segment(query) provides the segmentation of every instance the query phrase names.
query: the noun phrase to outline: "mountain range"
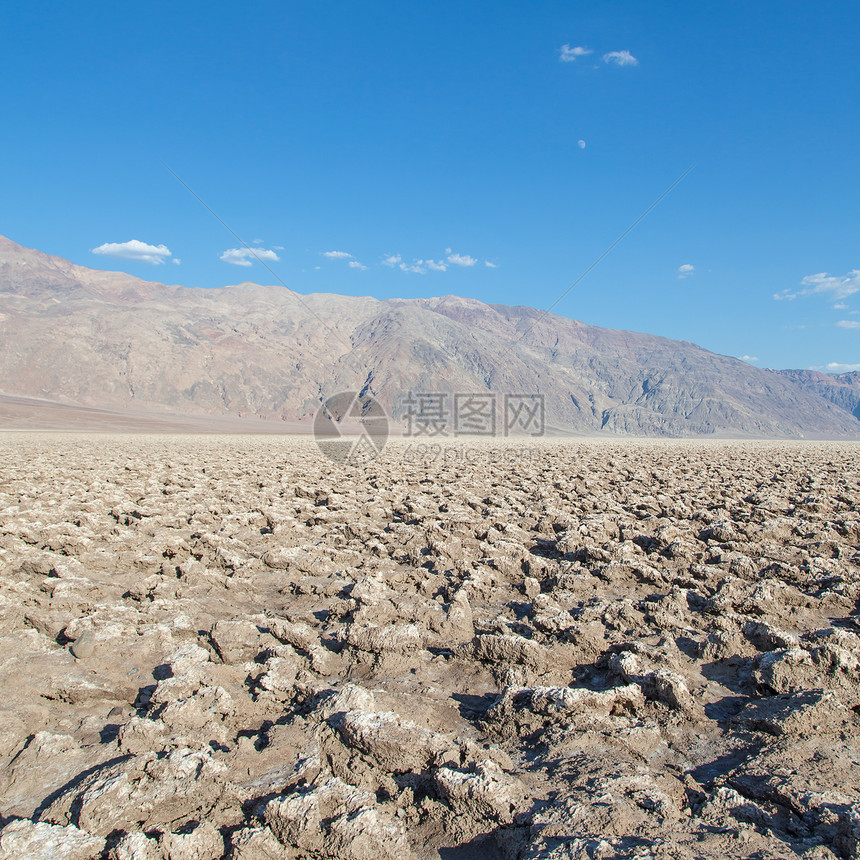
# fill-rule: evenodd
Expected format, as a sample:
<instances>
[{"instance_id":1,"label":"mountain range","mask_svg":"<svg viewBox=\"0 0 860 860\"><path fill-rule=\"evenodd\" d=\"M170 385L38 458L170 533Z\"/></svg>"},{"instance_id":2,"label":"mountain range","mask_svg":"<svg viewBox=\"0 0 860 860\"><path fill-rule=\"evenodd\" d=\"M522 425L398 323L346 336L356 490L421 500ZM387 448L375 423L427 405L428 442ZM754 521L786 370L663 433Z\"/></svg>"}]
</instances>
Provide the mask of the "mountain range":
<instances>
[{"instance_id":1,"label":"mountain range","mask_svg":"<svg viewBox=\"0 0 860 860\"><path fill-rule=\"evenodd\" d=\"M190 288L145 281L123 273L89 269L0 238L0 407L0 425L23 426L16 402L38 416L41 404L54 405L73 425L83 415L139 416L167 425L181 420L190 428L241 427L280 430L309 425L325 398L350 389L374 397L397 425L410 418L409 392L443 394L450 414L456 394L496 396L500 407L504 393L543 396L547 431L594 435L860 438L860 372L834 376L803 370L768 371L688 343L646 334L601 328L523 306L506 306L453 296L425 299L379 299L328 294L299 295L283 287L246 283L214 289Z\"/></svg>"}]
</instances>

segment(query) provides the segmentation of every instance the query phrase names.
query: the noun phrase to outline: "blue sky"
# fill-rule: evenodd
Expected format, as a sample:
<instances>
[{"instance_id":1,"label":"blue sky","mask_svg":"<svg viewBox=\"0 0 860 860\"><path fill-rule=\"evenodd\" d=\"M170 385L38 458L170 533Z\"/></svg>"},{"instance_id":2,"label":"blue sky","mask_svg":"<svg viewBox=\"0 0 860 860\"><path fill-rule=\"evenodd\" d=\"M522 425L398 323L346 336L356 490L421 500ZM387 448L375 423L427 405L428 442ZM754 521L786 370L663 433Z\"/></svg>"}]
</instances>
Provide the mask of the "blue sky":
<instances>
[{"instance_id":1,"label":"blue sky","mask_svg":"<svg viewBox=\"0 0 860 860\"><path fill-rule=\"evenodd\" d=\"M0 62L4 91L0 233L20 243L96 268L118 269L152 280L209 288L247 280L277 283L261 259L292 289L384 297L456 294L491 302L548 307L689 167L693 170L554 310L592 324L663 334L770 367L860 368L860 74L856 71L860 8L856 2L709 2L678 4L631 2L327 2L64 4L14 1L4 4ZM166 164L256 253L252 254L173 177Z\"/></svg>"}]
</instances>

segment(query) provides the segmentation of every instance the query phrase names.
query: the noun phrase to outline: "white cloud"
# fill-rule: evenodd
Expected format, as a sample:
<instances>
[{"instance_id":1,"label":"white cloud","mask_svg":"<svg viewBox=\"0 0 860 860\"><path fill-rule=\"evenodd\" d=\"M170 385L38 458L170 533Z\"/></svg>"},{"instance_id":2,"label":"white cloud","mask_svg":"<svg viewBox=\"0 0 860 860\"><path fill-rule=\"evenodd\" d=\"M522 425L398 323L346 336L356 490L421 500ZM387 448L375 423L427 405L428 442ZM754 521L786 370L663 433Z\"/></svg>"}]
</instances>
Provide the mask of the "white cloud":
<instances>
[{"instance_id":1,"label":"white cloud","mask_svg":"<svg viewBox=\"0 0 860 860\"><path fill-rule=\"evenodd\" d=\"M473 266L478 262L477 259L473 258L469 255L465 255L450 253L451 249L446 249L447 257L447 262L453 265L464 267L469 267Z\"/></svg>"},{"instance_id":2,"label":"white cloud","mask_svg":"<svg viewBox=\"0 0 860 860\"><path fill-rule=\"evenodd\" d=\"M582 46L578 46L571 48L570 44L564 44L559 50L559 58L561 62L575 62L578 58L589 55L594 52L593 51Z\"/></svg>"},{"instance_id":3,"label":"white cloud","mask_svg":"<svg viewBox=\"0 0 860 860\"><path fill-rule=\"evenodd\" d=\"M793 300L799 296L814 295L823 295L830 301L838 302L860 291L860 269L855 269L842 276L832 275L828 273L820 273L807 276L801 280L801 285L805 288L794 292L788 289L774 295L775 300Z\"/></svg>"},{"instance_id":4,"label":"white cloud","mask_svg":"<svg viewBox=\"0 0 860 860\"><path fill-rule=\"evenodd\" d=\"M580 138L577 142L578 147L583 150L586 148L586 141Z\"/></svg>"},{"instance_id":5,"label":"white cloud","mask_svg":"<svg viewBox=\"0 0 860 860\"><path fill-rule=\"evenodd\" d=\"M810 370L836 374L855 372L860 371L860 364L851 364L845 363L831 362L824 366L812 366L808 368Z\"/></svg>"},{"instance_id":6,"label":"white cloud","mask_svg":"<svg viewBox=\"0 0 860 860\"><path fill-rule=\"evenodd\" d=\"M488 260L485 260L485 266L491 268L498 268L497 264L494 263Z\"/></svg>"},{"instance_id":7,"label":"white cloud","mask_svg":"<svg viewBox=\"0 0 860 860\"><path fill-rule=\"evenodd\" d=\"M839 300L847 298L860 290L860 270L856 269L843 276L836 276L825 273L821 273L807 276L800 282L806 289L800 292L801 295L810 294L824 294L832 300Z\"/></svg>"},{"instance_id":8,"label":"white cloud","mask_svg":"<svg viewBox=\"0 0 860 860\"><path fill-rule=\"evenodd\" d=\"M686 278L693 274L695 270L695 266L691 264L683 264L678 268L677 272L680 279Z\"/></svg>"},{"instance_id":9,"label":"white cloud","mask_svg":"<svg viewBox=\"0 0 860 860\"><path fill-rule=\"evenodd\" d=\"M834 307L832 308L839 310L846 310L848 309L848 305L843 302L838 302L832 306Z\"/></svg>"},{"instance_id":10,"label":"white cloud","mask_svg":"<svg viewBox=\"0 0 860 860\"><path fill-rule=\"evenodd\" d=\"M275 251L262 248L238 248L225 250L220 256L219 259L224 262L234 265L249 267L253 264L253 260L278 262L280 259Z\"/></svg>"},{"instance_id":11,"label":"white cloud","mask_svg":"<svg viewBox=\"0 0 860 860\"><path fill-rule=\"evenodd\" d=\"M325 256L330 259L350 259L354 256L352 254L342 251L327 251L321 253Z\"/></svg>"},{"instance_id":12,"label":"white cloud","mask_svg":"<svg viewBox=\"0 0 860 860\"><path fill-rule=\"evenodd\" d=\"M626 49L621 51L614 51L604 54L602 58L604 63L613 64L620 66L634 66L638 65L638 60Z\"/></svg>"},{"instance_id":13,"label":"white cloud","mask_svg":"<svg viewBox=\"0 0 860 860\"><path fill-rule=\"evenodd\" d=\"M92 253L109 257L154 265L162 264L171 257L171 251L163 244L155 246L134 239L123 243L105 243L92 249Z\"/></svg>"},{"instance_id":14,"label":"white cloud","mask_svg":"<svg viewBox=\"0 0 860 860\"><path fill-rule=\"evenodd\" d=\"M860 321L854 320L841 320L835 323L836 327L844 329L860 329Z\"/></svg>"},{"instance_id":15,"label":"white cloud","mask_svg":"<svg viewBox=\"0 0 860 860\"><path fill-rule=\"evenodd\" d=\"M381 264L390 268L398 268L403 272L419 274L425 274L429 271L438 272L446 272L451 266L470 267L477 265L479 260L468 255L454 253L450 247L445 249L445 259L414 259L410 262L405 262L400 254L390 254L382 258ZM491 268L496 268L496 264L485 260L485 265Z\"/></svg>"},{"instance_id":16,"label":"white cloud","mask_svg":"<svg viewBox=\"0 0 860 860\"><path fill-rule=\"evenodd\" d=\"M747 355L738 356L740 360L750 363L757 362L759 361L758 357L754 356Z\"/></svg>"},{"instance_id":17,"label":"white cloud","mask_svg":"<svg viewBox=\"0 0 860 860\"><path fill-rule=\"evenodd\" d=\"M350 268L353 268L366 271L367 267L356 260L350 260L348 264Z\"/></svg>"},{"instance_id":18,"label":"white cloud","mask_svg":"<svg viewBox=\"0 0 860 860\"><path fill-rule=\"evenodd\" d=\"M181 259L177 258L173 258L172 261L175 265L181 265Z\"/></svg>"}]
</instances>

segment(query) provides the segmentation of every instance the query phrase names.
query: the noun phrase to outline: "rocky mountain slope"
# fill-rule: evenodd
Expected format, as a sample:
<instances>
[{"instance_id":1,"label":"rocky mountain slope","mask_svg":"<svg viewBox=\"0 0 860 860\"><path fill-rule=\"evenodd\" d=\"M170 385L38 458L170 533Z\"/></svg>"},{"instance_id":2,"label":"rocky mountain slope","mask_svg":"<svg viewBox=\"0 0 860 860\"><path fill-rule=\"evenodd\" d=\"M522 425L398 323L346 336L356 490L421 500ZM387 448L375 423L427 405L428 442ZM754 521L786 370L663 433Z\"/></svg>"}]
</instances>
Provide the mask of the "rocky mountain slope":
<instances>
[{"instance_id":1,"label":"rocky mountain slope","mask_svg":"<svg viewBox=\"0 0 860 860\"><path fill-rule=\"evenodd\" d=\"M833 375L811 370L782 370L775 372L784 378L789 379L805 389L817 393L830 402L844 409L860 419L860 372L850 372L837 375Z\"/></svg>"},{"instance_id":2,"label":"rocky mountain slope","mask_svg":"<svg viewBox=\"0 0 860 860\"><path fill-rule=\"evenodd\" d=\"M209 290L147 282L125 274L88 269L0 238L0 393L115 410L148 411L289 422L310 420L325 397L345 389L363 390L377 398L396 421L404 420L408 392L446 392L450 411L454 393L496 393L499 411L504 393L544 395L547 426L575 432L670 436L719 435L852 438L860 435L856 399L835 397L803 378L757 369L733 358L713 354L690 343L643 334L599 328L526 307L508 307L455 297L383 300L325 294L299 295L281 287L244 284Z\"/></svg>"}]
</instances>

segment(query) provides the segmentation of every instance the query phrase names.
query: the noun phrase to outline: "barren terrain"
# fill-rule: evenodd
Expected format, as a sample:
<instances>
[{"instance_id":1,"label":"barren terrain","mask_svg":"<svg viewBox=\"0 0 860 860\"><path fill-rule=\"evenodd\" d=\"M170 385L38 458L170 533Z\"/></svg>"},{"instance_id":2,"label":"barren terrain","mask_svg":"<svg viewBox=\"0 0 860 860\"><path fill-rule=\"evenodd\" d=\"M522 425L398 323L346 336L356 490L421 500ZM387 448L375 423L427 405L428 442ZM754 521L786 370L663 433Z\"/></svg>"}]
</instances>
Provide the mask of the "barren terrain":
<instances>
[{"instance_id":1,"label":"barren terrain","mask_svg":"<svg viewBox=\"0 0 860 860\"><path fill-rule=\"evenodd\" d=\"M290 437L0 433L0 857L133 860L465 858L860 858L860 640L855 619L860 555L860 446L852 443L459 441L436 446L396 440L366 467L340 467L322 457L311 439Z\"/></svg>"}]
</instances>

